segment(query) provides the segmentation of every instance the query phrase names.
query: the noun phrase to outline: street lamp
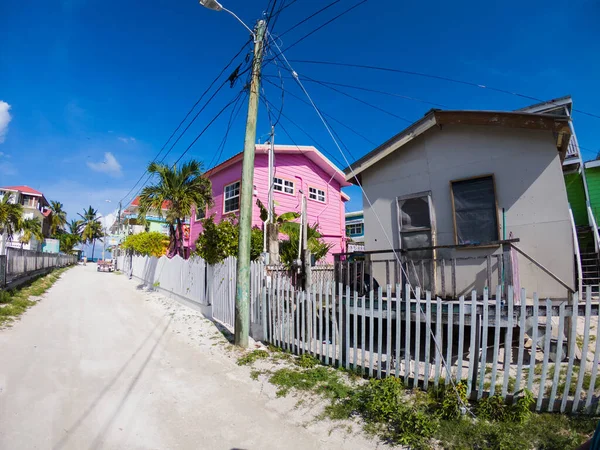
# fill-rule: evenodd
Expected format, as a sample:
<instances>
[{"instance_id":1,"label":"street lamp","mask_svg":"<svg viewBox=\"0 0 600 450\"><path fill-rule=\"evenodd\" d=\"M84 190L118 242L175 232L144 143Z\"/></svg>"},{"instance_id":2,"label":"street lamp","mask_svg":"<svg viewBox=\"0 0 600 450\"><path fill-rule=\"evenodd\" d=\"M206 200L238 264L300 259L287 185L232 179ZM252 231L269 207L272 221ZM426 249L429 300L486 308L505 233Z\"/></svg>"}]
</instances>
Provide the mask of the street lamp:
<instances>
[{"instance_id":1,"label":"street lamp","mask_svg":"<svg viewBox=\"0 0 600 450\"><path fill-rule=\"evenodd\" d=\"M250 263L253 192L254 161L255 151L260 79L260 75L263 55L263 42L266 30L266 20L258 20L254 33L237 15L222 6L217 0L199 0L201 5L212 10L219 11L223 10L229 13L239 21L252 35L254 39L254 49L252 65L252 73L248 99L248 111L245 134L242 167L239 219L239 236L237 264L234 335L234 344L241 347L248 347L250 320Z\"/></svg>"},{"instance_id":2,"label":"street lamp","mask_svg":"<svg viewBox=\"0 0 600 450\"><path fill-rule=\"evenodd\" d=\"M215 11L223 11L227 12L235 18L250 32L252 36L256 39L256 36L253 30L248 27L236 14L229 10L225 8L216 0L199 0L200 5L201 5L208 9Z\"/></svg>"}]
</instances>

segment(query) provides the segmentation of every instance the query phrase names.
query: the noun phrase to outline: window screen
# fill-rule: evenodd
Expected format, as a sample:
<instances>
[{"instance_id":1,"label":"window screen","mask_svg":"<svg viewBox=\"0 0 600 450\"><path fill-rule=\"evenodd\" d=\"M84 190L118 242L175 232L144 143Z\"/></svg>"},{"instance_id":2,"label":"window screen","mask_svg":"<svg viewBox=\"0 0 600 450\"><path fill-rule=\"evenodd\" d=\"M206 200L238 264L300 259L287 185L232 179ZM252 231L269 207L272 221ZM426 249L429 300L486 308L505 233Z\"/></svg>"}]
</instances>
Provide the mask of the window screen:
<instances>
[{"instance_id":1,"label":"window screen","mask_svg":"<svg viewBox=\"0 0 600 450\"><path fill-rule=\"evenodd\" d=\"M498 240L498 227L494 183L492 175L474 179L451 182L454 202L454 212L456 227L456 234L457 244L483 244Z\"/></svg>"},{"instance_id":2,"label":"window screen","mask_svg":"<svg viewBox=\"0 0 600 450\"><path fill-rule=\"evenodd\" d=\"M224 212L226 213L235 211L239 210L240 192L240 182L237 182L224 187Z\"/></svg>"}]
</instances>

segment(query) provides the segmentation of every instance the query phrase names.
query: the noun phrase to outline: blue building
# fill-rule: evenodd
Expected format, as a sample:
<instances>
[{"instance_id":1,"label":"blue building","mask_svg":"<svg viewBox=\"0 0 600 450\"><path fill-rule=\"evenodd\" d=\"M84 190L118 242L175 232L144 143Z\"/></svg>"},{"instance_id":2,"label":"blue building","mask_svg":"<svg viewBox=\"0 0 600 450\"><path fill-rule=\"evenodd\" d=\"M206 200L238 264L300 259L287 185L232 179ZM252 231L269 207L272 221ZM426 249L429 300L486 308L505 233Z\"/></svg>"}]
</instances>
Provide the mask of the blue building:
<instances>
[{"instance_id":1,"label":"blue building","mask_svg":"<svg viewBox=\"0 0 600 450\"><path fill-rule=\"evenodd\" d=\"M349 212L345 213L345 223L346 237L351 241L355 243L364 243L364 217L362 209L361 211Z\"/></svg>"}]
</instances>

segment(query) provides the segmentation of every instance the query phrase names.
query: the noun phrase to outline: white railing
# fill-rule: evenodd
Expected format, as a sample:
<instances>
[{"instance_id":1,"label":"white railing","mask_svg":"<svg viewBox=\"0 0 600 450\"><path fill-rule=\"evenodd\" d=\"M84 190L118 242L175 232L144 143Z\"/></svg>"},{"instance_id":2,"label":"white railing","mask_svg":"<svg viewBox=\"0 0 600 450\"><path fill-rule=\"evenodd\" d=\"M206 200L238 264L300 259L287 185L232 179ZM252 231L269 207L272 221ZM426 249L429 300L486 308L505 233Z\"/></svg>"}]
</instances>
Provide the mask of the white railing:
<instances>
[{"instance_id":1,"label":"white railing","mask_svg":"<svg viewBox=\"0 0 600 450\"><path fill-rule=\"evenodd\" d=\"M537 411L584 412L594 414L598 412L600 389L596 389L600 351L600 340L592 340L598 326L599 306L597 300L592 303L591 288L587 289L585 303L579 303L577 293L572 304L540 300L535 293L530 299L523 288L517 297L510 286L506 302L491 300L486 289L483 293L483 301L478 301L477 291L456 301L446 302L427 293L422 300L418 287L414 291L409 287L372 291L361 297L349 287L326 285L309 292L297 291L290 285L276 281L263 297L265 341L297 354L311 354L324 364L355 370L369 377L401 377L406 385L422 387L448 385L451 380L467 380L468 395L473 399L498 394L505 398L519 395L524 388L534 393ZM565 326L569 320L574 324L569 329ZM397 297L396 292L410 293ZM341 297L335 292L345 292Z\"/></svg>"},{"instance_id":2,"label":"white railing","mask_svg":"<svg viewBox=\"0 0 600 450\"><path fill-rule=\"evenodd\" d=\"M597 224L589 201L586 202L588 221L589 224L592 229L594 239L595 249L597 255L600 251L600 234L598 230Z\"/></svg>"},{"instance_id":3,"label":"white railing","mask_svg":"<svg viewBox=\"0 0 600 450\"><path fill-rule=\"evenodd\" d=\"M571 207L569 205L569 212L571 223L573 239L575 257L577 270L578 280L578 292L582 292L583 278L582 264L577 233L576 226L574 218Z\"/></svg>"}]
</instances>

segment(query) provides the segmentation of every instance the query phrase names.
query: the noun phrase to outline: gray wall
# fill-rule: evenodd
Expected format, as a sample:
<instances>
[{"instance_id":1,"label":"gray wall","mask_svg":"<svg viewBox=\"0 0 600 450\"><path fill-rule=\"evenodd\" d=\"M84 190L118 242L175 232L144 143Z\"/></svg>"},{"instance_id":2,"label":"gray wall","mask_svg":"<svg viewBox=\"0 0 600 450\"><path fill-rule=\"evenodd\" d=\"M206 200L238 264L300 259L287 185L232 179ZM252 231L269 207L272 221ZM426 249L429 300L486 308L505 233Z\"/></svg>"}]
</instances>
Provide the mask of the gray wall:
<instances>
[{"instance_id":1,"label":"gray wall","mask_svg":"<svg viewBox=\"0 0 600 450\"><path fill-rule=\"evenodd\" d=\"M396 197L423 191L431 191L437 230L437 245L455 244L451 200L450 181L473 176L495 174L498 220L502 239L502 207L506 212L506 237L511 233L522 241L517 245L568 284L574 287L574 248L567 196L560 162L552 132L496 127L456 125L431 129L362 173L363 186L373 205L373 210L363 198L366 250L381 250L391 248L386 233L395 248L399 248ZM564 288L523 257L519 256L520 282L530 296L534 291L544 297L564 298L567 294ZM477 267L472 265L462 266L457 270L457 285L463 294L475 288L480 292L486 284L485 262ZM437 257L457 257L500 253L499 249L478 249L474 250L452 250L438 253ZM375 216L376 211L385 228L385 234ZM498 277L495 272L491 289L495 289ZM375 277L386 280L379 270ZM438 267L437 275L439 287L440 271ZM447 269L446 285L450 274Z\"/></svg>"}]
</instances>

